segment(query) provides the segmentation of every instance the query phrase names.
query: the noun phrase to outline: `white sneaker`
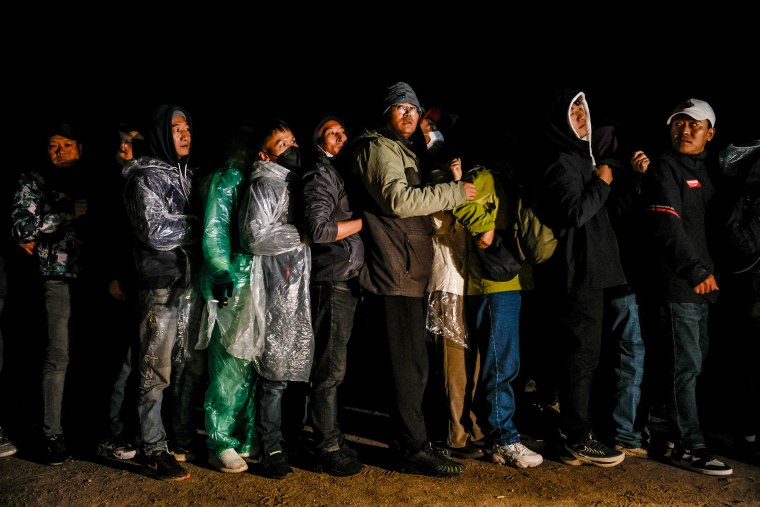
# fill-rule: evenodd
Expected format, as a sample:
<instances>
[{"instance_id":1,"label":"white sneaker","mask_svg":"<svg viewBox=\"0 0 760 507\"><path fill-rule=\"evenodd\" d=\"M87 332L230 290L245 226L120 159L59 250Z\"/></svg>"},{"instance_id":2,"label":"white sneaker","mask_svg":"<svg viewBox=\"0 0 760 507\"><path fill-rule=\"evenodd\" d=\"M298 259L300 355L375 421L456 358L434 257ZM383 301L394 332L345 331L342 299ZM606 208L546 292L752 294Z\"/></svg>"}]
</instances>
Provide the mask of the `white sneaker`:
<instances>
[{"instance_id":1,"label":"white sneaker","mask_svg":"<svg viewBox=\"0 0 760 507\"><path fill-rule=\"evenodd\" d=\"M528 468L538 466L544 461L540 454L534 452L518 441L517 443L502 445L495 444L493 449L490 454L492 462L500 464L513 466L517 468Z\"/></svg>"},{"instance_id":2,"label":"white sneaker","mask_svg":"<svg viewBox=\"0 0 760 507\"><path fill-rule=\"evenodd\" d=\"M219 455L211 455L209 458L209 464L213 466L222 472L227 473L237 473L245 471L248 469L248 465L233 448L223 450Z\"/></svg>"}]
</instances>

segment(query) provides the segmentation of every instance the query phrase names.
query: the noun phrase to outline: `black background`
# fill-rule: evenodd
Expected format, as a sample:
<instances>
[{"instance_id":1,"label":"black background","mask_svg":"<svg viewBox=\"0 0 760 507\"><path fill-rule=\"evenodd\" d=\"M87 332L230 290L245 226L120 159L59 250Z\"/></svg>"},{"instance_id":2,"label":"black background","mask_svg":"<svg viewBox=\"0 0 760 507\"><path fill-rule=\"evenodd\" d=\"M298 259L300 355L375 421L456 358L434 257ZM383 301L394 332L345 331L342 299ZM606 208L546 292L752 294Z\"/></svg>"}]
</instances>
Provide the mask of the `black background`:
<instances>
[{"instance_id":1,"label":"black background","mask_svg":"<svg viewBox=\"0 0 760 507\"><path fill-rule=\"evenodd\" d=\"M657 11L632 12L618 5L620 12L570 10L565 12L538 5L523 7L536 11L532 16L468 5L465 10L442 12L439 6L416 13L380 5L361 14L352 10L304 12L275 12L193 11L191 18L126 8L127 16L82 20L81 13L20 20L22 36L4 34L5 68L6 144L13 168L21 171L40 150L49 124L68 118L83 127L91 147L101 147L122 120L143 124L154 107L163 103L177 103L189 109L194 121L194 161L201 164L217 163L219 134L232 124L250 124L275 115L291 123L302 142L325 112L336 114L348 122L351 135L378 120L385 86L400 80L411 84L425 107L434 106L475 118L486 139L495 130L507 131L528 149L541 148L543 111L550 92L557 87L577 87L587 92L593 124L614 119L634 132L641 147L652 150L665 139L665 121L676 103L691 97L707 100L717 113L717 135L712 147L717 149L736 139L760 136L757 69L758 29L742 12L712 11L669 20ZM351 21L337 22L338 15Z\"/></svg>"}]
</instances>

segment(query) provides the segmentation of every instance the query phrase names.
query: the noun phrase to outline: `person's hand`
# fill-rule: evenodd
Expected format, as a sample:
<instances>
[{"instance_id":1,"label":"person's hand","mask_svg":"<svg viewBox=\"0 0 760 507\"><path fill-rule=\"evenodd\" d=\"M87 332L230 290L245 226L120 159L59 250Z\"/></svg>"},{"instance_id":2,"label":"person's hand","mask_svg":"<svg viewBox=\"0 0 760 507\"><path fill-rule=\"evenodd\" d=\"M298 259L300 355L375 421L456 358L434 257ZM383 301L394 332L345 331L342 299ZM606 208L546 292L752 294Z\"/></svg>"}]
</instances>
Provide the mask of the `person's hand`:
<instances>
[{"instance_id":1,"label":"person's hand","mask_svg":"<svg viewBox=\"0 0 760 507\"><path fill-rule=\"evenodd\" d=\"M126 293L125 293L119 280L112 280L109 284L108 289L109 295L113 298L120 301L126 301L127 299Z\"/></svg>"},{"instance_id":2,"label":"person's hand","mask_svg":"<svg viewBox=\"0 0 760 507\"><path fill-rule=\"evenodd\" d=\"M232 297L234 285L232 281L228 281L230 282L226 282L215 284L212 288L212 295L214 299L218 302L218 307L221 308L228 305L228 298Z\"/></svg>"},{"instance_id":3,"label":"person's hand","mask_svg":"<svg viewBox=\"0 0 760 507\"><path fill-rule=\"evenodd\" d=\"M474 184L467 182L461 182L462 185L465 191L467 201L471 201L475 199L476 193L476 189L474 185Z\"/></svg>"},{"instance_id":4,"label":"person's hand","mask_svg":"<svg viewBox=\"0 0 760 507\"><path fill-rule=\"evenodd\" d=\"M482 233L477 237L476 242L477 247L481 249L485 249L489 247L493 242L495 231L495 229Z\"/></svg>"},{"instance_id":5,"label":"person's hand","mask_svg":"<svg viewBox=\"0 0 760 507\"><path fill-rule=\"evenodd\" d=\"M460 157L456 157L451 160L449 165L452 175L453 181L458 182L462 177L462 162Z\"/></svg>"},{"instance_id":6,"label":"person's hand","mask_svg":"<svg viewBox=\"0 0 760 507\"><path fill-rule=\"evenodd\" d=\"M636 151L633 155L630 162L634 170L638 172L643 174L647 171L650 161L646 154L642 151Z\"/></svg>"},{"instance_id":7,"label":"person's hand","mask_svg":"<svg viewBox=\"0 0 760 507\"><path fill-rule=\"evenodd\" d=\"M595 169L595 172L598 177L604 181L609 185L613 182L613 177L612 170L608 164L604 164L599 167Z\"/></svg>"},{"instance_id":8,"label":"person's hand","mask_svg":"<svg viewBox=\"0 0 760 507\"><path fill-rule=\"evenodd\" d=\"M706 294L719 289L716 280L712 274L695 287L693 289L694 292L701 295Z\"/></svg>"}]
</instances>

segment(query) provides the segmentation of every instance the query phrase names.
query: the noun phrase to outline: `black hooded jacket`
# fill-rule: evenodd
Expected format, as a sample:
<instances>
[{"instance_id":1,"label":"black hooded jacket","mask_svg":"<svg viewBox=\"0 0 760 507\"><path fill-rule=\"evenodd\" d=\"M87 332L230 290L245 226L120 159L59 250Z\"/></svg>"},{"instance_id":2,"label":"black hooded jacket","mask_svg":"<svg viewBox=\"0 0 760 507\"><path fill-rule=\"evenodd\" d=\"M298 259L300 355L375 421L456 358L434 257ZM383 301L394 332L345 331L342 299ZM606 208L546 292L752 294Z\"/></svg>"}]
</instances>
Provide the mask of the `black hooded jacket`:
<instances>
[{"instance_id":1,"label":"black hooded jacket","mask_svg":"<svg viewBox=\"0 0 760 507\"><path fill-rule=\"evenodd\" d=\"M171 123L175 111L181 111L192 129L191 119L187 111L178 106L164 105L155 110L148 140L148 147L151 154L132 161L124 167L123 174L127 179L124 196L125 203L136 238L135 260L139 278L139 287L143 289L183 286L189 284L191 264L198 255L197 251L200 227L198 218L191 213L190 200L192 185L192 173L188 168L188 157L179 158L175 152Z\"/></svg>"},{"instance_id":2,"label":"black hooded jacket","mask_svg":"<svg viewBox=\"0 0 760 507\"><path fill-rule=\"evenodd\" d=\"M557 249L549 262L561 275L557 279L564 282L564 289L569 291L580 288L606 288L626 283L621 263L616 239L605 206L611 188L594 173L595 164L591 152L590 141L578 138L569 123L569 113L572 102L582 93L577 90L559 90L548 110L548 135L556 151L556 160L545 172L542 185L544 189L541 203L548 223L559 237ZM591 128L590 115L583 97L586 108L589 132Z\"/></svg>"},{"instance_id":3,"label":"black hooded jacket","mask_svg":"<svg viewBox=\"0 0 760 507\"><path fill-rule=\"evenodd\" d=\"M328 157L318 146L317 131L329 120L341 121L329 115L319 123L313 138L313 143L319 155L316 165L303 175L304 213L305 227L311 241L310 245L312 262L311 281L344 281L357 277L364 262L364 246L359 234L353 234L336 242L338 229L337 222L355 218L351 211L344 181L336 166L341 161L341 157Z\"/></svg>"}]
</instances>

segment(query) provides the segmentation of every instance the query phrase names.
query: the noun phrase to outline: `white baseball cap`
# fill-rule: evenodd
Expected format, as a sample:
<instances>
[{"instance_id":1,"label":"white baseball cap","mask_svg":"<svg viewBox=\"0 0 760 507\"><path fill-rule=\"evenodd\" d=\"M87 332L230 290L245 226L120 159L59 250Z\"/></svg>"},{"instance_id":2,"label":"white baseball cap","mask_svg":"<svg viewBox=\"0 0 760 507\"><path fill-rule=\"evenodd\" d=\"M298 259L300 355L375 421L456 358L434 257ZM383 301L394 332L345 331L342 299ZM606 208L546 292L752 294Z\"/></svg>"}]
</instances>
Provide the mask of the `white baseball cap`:
<instances>
[{"instance_id":1,"label":"white baseball cap","mask_svg":"<svg viewBox=\"0 0 760 507\"><path fill-rule=\"evenodd\" d=\"M709 120L711 127L715 127L716 120L715 118L715 114L712 108L707 102L697 99L691 98L677 105L670 116L667 121L667 125L669 125L674 117L679 114L684 114L696 120Z\"/></svg>"}]
</instances>

